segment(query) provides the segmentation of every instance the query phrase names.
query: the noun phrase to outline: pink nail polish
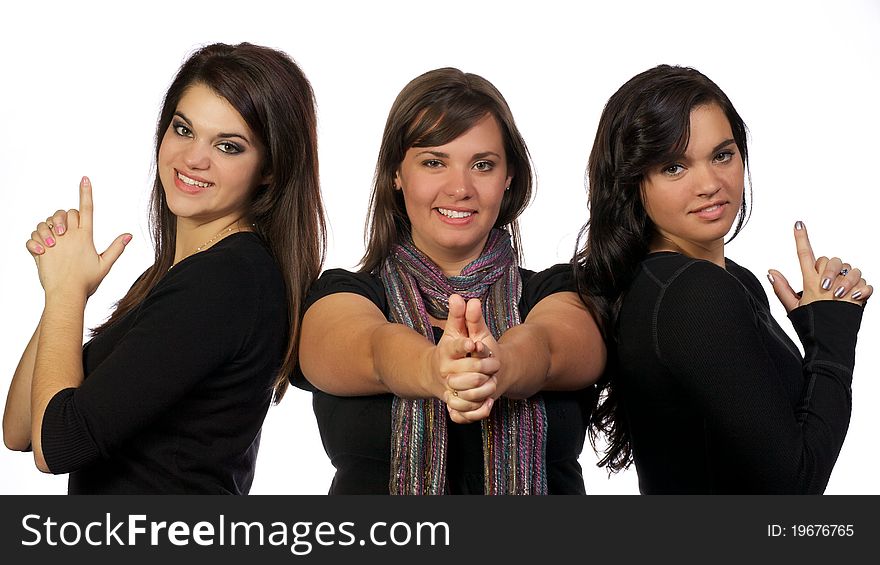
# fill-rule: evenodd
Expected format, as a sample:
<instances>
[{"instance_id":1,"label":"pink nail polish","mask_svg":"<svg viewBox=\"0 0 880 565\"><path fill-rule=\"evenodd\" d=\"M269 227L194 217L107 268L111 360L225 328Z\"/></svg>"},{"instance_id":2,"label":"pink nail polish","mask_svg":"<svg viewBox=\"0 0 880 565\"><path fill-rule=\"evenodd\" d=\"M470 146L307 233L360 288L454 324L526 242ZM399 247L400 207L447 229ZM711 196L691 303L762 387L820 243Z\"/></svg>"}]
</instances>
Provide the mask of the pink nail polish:
<instances>
[{"instance_id":1,"label":"pink nail polish","mask_svg":"<svg viewBox=\"0 0 880 565\"><path fill-rule=\"evenodd\" d=\"M131 235L127 235L123 237L123 244L127 245L130 241L131 241L132 237Z\"/></svg>"},{"instance_id":2,"label":"pink nail polish","mask_svg":"<svg viewBox=\"0 0 880 565\"><path fill-rule=\"evenodd\" d=\"M36 253L41 254L45 252L45 250L42 246L38 245L35 246L35 251Z\"/></svg>"},{"instance_id":3,"label":"pink nail polish","mask_svg":"<svg viewBox=\"0 0 880 565\"><path fill-rule=\"evenodd\" d=\"M65 231L65 229L63 225L59 224L57 226L56 224L55 230L58 235L62 235Z\"/></svg>"},{"instance_id":4,"label":"pink nail polish","mask_svg":"<svg viewBox=\"0 0 880 565\"><path fill-rule=\"evenodd\" d=\"M46 240L47 245L52 246L54 246L55 242L54 238L48 237L50 238L46 238L45 242Z\"/></svg>"}]
</instances>

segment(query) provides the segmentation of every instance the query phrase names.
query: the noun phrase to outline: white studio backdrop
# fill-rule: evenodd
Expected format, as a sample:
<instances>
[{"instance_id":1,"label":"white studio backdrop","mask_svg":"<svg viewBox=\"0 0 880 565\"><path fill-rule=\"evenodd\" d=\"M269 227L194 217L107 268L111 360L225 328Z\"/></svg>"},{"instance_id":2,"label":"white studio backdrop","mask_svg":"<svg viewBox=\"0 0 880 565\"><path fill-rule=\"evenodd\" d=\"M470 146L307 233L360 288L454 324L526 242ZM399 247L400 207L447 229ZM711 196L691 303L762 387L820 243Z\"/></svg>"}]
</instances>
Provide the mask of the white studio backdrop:
<instances>
[{"instance_id":1,"label":"white studio backdrop","mask_svg":"<svg viewBox=\"0 0 880 565\"><path fill-rule=\"evenodd\" d=\"M531 151L538 180L535 200L521 219L526 267L538 270L570 258L578 230L588 217L583 173L599 116L608 97L632 75L661 63L693 66L724 88L749 127L754 209L748 225L726 253L760 277L772 266L794 279L798 272L790 226L798 219L806 222L817 254L838 255L862 269L869 282L880 283L876 228L880 188L873 149L880 126L880 4L877 0L711 3L701 1L592 3L487 1L407 2L162 2L121 6L94 2L36 2L7 5L0 23L0 46L4 55L0 93L0 185L5 203L0 248L2 262L0 382L3 400L18 359L39 318L43 293L24 243L36 224L56 209L76 207L78 178L88 174L94 185L96 244L102 250L118 233L133 232L134 239L88 305L85 324L95 327L153 258L146 221L155 125L162 96L181 62L197 47L211 42L251 42L283 50L296 60L313 84L318 102L321 179L330 225L328 267L354 268L364 249L363 231L373 170L386 115L395 96L409 80L427 70L448 65L485 76L505 95ZM269 409L252 494L324 494L333 471L320 443L309 394L292 388L281 404ZM880 413L872 404L880 395L877 313L868 309L859 338L850 431L827 490L828 494L879 494L874 456ZM67 478L39 474L29 454L0 450L0 493L34 494L66 492ZM638 485L634 468L608 479L588 444L581 458L589 494L636 494ZM766 281L776 317L794 335Z\"/></svg>"}]
</instances>

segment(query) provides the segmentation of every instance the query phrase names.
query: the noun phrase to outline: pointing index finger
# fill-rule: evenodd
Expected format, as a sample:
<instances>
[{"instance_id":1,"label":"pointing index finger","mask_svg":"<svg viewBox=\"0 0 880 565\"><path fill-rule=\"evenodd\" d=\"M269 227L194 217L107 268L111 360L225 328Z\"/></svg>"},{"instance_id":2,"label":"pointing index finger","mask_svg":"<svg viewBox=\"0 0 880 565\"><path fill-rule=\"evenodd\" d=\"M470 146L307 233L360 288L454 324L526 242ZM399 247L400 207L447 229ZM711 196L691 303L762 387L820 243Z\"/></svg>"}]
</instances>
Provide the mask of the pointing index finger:
<instances>
[{"instance_id":1,"label":"pointing index finger","mask_svg":"<svg viewBox=\"0 0 880 565\"><path fill-rule=\"evenodd\" d=\"M802 221L796 221L794 228L794 233L799 261L802 272L805 275L810 272L815 272L815 266L816 260L810 243L805 225Z\"/></svg>"},{"instance_id":2,"label":"pointing index finger","mask_svg":"<svg viewBox=\"0 0 880 565\"><path fill-rule=\"evenodd\" d=\"M88 229L92 229L93 202L92 197L92 189L90 181L88 177L84 176L80 183L80 197L79 210L80 214L79 221L80 228Z\"/></svg>"},{"instance_id":3,"label":"pointing index finger","mask_svg":"<svg viewBox=\"0 0 880 565\"><path fill-rule=\"evenodd\" d=\"M459 295L453 294L449 296L448 304L449 308L447 318L444 334L455 337L467 337L467 331L465 319L465 304L464 299Z\"/></svg>"}]
</instances>

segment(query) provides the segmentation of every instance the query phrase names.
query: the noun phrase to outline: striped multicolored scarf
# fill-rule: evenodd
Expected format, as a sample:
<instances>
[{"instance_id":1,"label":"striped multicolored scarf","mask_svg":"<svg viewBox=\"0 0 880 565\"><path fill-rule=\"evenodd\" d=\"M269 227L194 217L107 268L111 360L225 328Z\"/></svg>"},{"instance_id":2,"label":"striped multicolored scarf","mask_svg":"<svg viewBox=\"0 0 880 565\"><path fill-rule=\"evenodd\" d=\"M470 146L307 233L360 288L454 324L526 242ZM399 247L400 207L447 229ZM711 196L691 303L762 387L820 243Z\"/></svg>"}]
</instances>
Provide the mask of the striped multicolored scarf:
<instances>
[{"instance_id":1,"label":"striped multicolored scarf","mask_svg":"<svg viewBox=\"0 0 880 565\"><path fill-rule=\"evenodd\" d=\"M521 322L518 305L522 291L522 283L509 233L494 228L480 257L465 267L458 276L447 277L438 266L409 240L396 246L381 268L380 275L385 287L393 321L410 327L435 342L429 314L439 319L447 319L449 295L456 293L466 299L481 298L485 322L496 340L509 328ZM527 400L513 400L502 397L495 402L490 417L482 421L484 464L484 490L486 494L547 494L545 454L547 418L543 399L538 395ZM392 444L390 494L443 494L447 491L446 462L448 417L444 403L437 399L407 400L395 396L392 407Z\"/></svg>"}]
</instances>

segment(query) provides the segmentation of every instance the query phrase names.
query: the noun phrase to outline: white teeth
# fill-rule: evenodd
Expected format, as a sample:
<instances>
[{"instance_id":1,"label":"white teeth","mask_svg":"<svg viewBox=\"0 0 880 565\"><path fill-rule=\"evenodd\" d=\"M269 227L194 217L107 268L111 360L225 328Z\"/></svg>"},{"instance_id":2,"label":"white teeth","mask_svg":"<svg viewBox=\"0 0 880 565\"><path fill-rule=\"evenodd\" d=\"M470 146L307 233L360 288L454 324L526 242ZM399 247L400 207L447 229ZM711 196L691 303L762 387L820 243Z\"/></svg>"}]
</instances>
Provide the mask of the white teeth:
<instances>
[{"instance_id":1,"label":"white teeth","mask_svg":"<svg viewBox=\"0 0 880 565\"><path fill-rule=\"evenodd\" d=\"M702 211L706 212L710 212L713 211L718 208L718 205L713 205L713 206L703 209Z\"/></svg>"},{"instance_id":2,"label":"white teeth","mask_svg":"<svg viewBox=\"0 0 880 565\"><path fill-rule=\"evenodd\" d=\"M197 181L188 177L187 177L178 171L178 178L186 184L203 188L209 187L211 183L208 183Z\"/></svg>"},{"instance_id":3,"label":"white teeth","mask_svg":"<svg viewBox=\"0 0 880 565\"><path fill-rule=\"evenodd\" d=\"M471 216L474 212L458 211L450 210L441 208L437 208L438 212L447 217L452 218L463 218Z\"/></svg>"}]
</instances>

